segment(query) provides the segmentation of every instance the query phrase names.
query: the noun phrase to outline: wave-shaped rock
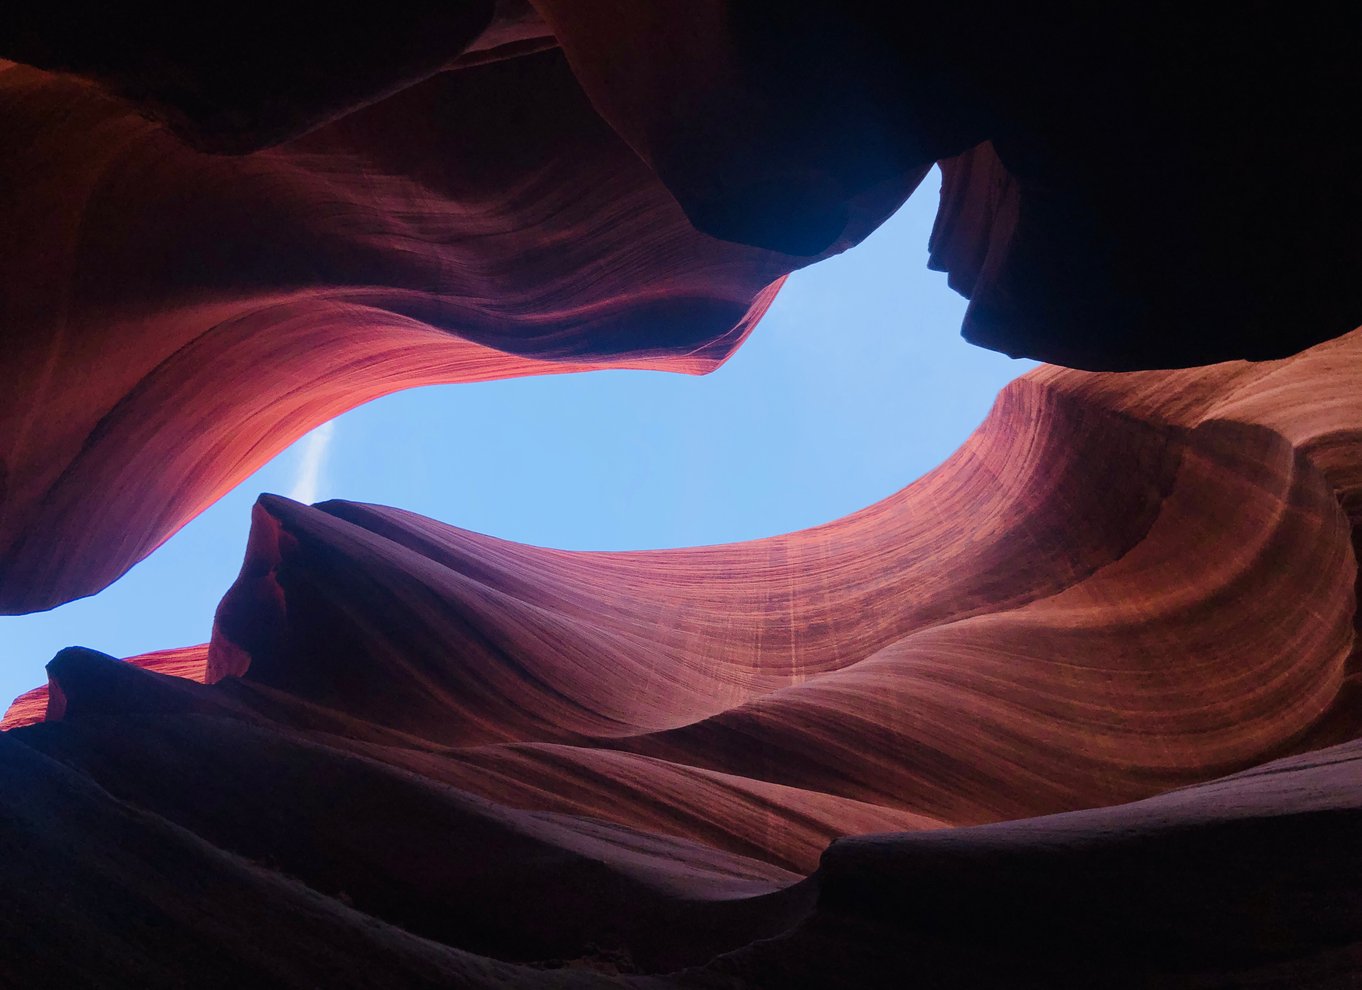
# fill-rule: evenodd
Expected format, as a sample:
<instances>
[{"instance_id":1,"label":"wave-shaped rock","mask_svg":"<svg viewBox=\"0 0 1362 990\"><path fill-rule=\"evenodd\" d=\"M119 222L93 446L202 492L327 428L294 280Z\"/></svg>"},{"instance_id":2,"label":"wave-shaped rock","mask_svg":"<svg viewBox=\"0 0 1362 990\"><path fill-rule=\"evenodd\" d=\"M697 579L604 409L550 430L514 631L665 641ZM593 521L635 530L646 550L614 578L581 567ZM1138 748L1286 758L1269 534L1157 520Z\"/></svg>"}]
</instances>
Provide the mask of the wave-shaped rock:
<instances>
[{"instance_id":1,"label":"wave-shaped rock","mask_svg":"<svg viewBox=\"0 0 1362 990\"><path fill-rule=\"evenodd\" d=\"M763 4L626 5L554 0L473 0L454 4L416 3L342 19L234 4L186 22L55 4L9 4L0 16L0 163L0 228L21 233L0 243L0 317L7 343L0 398L0 611L34 611L98 591L289 442L343 410L401 387L612 366L708 371L744 339L789 271L861 241L940 160L945 180L931 258L971 300L964 333L981 345L1083 368L1146 368L1287 355L1361 323L1362 146L1347 123L1362 96L1347 5L1234 11L1149 5L1073 5L1042 18L1014 3L800 5L773 17Z\"/></svg>"},{"instance_id":2,"label":"wave-shaped rock","mask_svg":"<svg viewBox=\"0 0 1362 990\"><path fill-rule=\"evenodd\" d=\"M362 983L380 958L397 974L439 972L466 985L893 986L911 971L936 986L1346 986L1362 965L1357 738L1362 732L1356 626L1362 449L1361 330L1285 361L1122 376L1042 368L1007 387L978 433L942 467L878 505L812 530L730 546L620 553L567 552L512 544L383 506L261 497L240 577L221 602L211 644L173 655L208 684L72 648L52 660L49 720L8 733L6 846L21 852L0 865L19 911L48 919L52 902L73 905L31 953L85 923L99 931L86 960L52 959L52 978L131 973L147 981L180 979L192 955L157 933L112 942L107 886L125 884L166 933L224 949L288 904L303 942L329 931L362 959L335 984ZM226 974L261 966L286 984L314 982L329 962L285 959L287 919ZM155 881L189 874L242 911L219 923ZM120 838L117 848L62 839L84 828ZM140 962L119 970L115 945L131 946Z\"/></svg>"},{"instance_id":3,"label":"wave-shaped rock","mask_svg":"<svg viewBox=\"0 0 1362 990\"><path fill-rule=\"evenodd\" d=\"M197 152L89 82L16 64L0 64L0 115L10 136L0 158L6 186L24 194L0 200L0 225L27 233L0 246L0 316L10 341L0 413L4 513L0 520L0 608L12 613L42 609L101 589L241 479L309 429L364 401L406 387L614 366L701 373L715 367L744 339L798 259L715 240L694 231L658 179L594 113L556 51L435 74L428 80L282 144L241 158ZM886 193L861 236L906 197L917 177Z\"/></svg>"}]
</instances>

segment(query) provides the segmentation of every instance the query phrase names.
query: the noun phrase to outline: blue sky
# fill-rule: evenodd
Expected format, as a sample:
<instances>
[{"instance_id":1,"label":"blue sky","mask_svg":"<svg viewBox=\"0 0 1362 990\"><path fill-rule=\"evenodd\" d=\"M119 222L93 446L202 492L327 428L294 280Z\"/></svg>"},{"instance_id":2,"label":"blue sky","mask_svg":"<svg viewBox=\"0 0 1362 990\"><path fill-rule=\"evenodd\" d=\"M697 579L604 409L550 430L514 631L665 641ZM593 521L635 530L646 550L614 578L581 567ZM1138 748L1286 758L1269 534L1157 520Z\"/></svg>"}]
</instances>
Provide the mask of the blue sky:
<instances>
[{"instance_id":1,"label":"blue sky","mask_svg":"<svg viewBox=\"0 0 1362 990\"><path fill-rule=\"evenodd\" d=\"M240 566L252 502L264 490L311 501L337 497L400 506L465 528L528 543L574 549L632 549L711 544L772 535L826 522L880 500L939 464L980 423L1000 386L1033 365L967 345L957 334L966 303L925 267L926 245L936 206L940 177L934 172L905 207L858 248L792 276L761 324L728 364L706 377L619 371L433 387L396 394L351 411L296 442L104 592L46 613L0 619L0 709L15 695L44 681L43 666L60 647L80 644L119 656L206 641L216 605Z\"/></svg>"}]
</instances>

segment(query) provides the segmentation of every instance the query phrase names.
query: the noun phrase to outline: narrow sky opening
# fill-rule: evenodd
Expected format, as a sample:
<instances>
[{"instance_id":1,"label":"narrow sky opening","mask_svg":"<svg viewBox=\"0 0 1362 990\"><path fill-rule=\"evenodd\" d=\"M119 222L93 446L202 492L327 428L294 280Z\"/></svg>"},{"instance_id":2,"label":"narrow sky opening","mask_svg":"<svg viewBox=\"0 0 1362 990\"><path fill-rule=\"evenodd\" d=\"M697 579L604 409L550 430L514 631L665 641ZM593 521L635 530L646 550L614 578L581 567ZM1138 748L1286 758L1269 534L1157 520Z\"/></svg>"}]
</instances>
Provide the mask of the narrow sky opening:
<instances>
[{"instance_id":1,"label":"narrow sky opening","mask_svg":"<svg viewBox=\"0 0 1362 990\"><path fill-rule=\"evenodd\" d=\"M904 208L857 249L793 275L752 337L727 364L708 377L617 371L418 389L377 400L307 434L102 593L38 615L0 618L0 704L45 680L43 665L64 645L82 645L120 656L206 641L216 605L240 566L253 500L264 490L307 502L335 497L395 505L466 528L521 542L572 549L634 549L732 542L814 526L867 506L910 483L945 459L984 418L999 388L1032 365L967 345L957 334L966 303L924 265L940 185L935 171Z\"/></svg>"}]
</instances>

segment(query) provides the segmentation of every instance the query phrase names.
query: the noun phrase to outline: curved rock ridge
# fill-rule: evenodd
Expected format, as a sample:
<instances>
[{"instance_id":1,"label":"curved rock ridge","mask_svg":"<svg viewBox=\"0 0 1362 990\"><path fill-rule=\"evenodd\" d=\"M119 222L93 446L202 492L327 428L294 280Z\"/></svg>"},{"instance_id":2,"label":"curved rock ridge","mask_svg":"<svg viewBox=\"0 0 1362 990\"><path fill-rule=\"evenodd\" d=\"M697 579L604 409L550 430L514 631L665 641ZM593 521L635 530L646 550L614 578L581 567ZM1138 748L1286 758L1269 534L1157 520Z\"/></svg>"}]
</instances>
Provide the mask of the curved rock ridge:
<instances>
[{"instance_id":1,"label":"curved rock ridge","mask_svg":"<svg viewBox=\"0 0 1362 990\"><path fill-rule=\"evenodd\" d=\"M0 228L22 232L0 244L0 319L8 343L0 408L0 612L37 611L100 590L289 442L342 410L402 387L613 366L706 372L734 350L760 317L785 273L863 240L939 161L945 178L930 262L972 300L963 331L974 343L1079 368L1128 369L1282 357L1361 323L1362 146L1347 123L1362 95L1347 5L1313 5L1285 17L1266 5L1238 11L1228 32L1221 11L1146 5L1071 5L1041 18L1013 3L801 5L774 18L762 3L620 4L586 0L419 2L331 24L304 12L232 6L185 25L55 4L10 4L1 17L0 110Z\"/></svg>"},{"instance_id":2,"label":"curved rock ridge","mask_svg":"<svg viewBox=\"0 0 1362 990\"><path fill-rule=\"evenodd\" d=\"M752 698L854 664L914 630L1053 594L1133 547L1157 517L1159 493L1174 486L1184 441L1126 419L1083 411L1022 381L1006 389L985 426L945 465L902 493L851 517L811 530L747 544L672 551L576 553L525 547L473 534L398 510L335 501L308 508L275 496L261 497L241 577L220 605L208 661L210 680L231 674L453 745L621 736L693 722ZM1141 477L1122 497L1091 488L1092 469ZM935 508L947 503L973 504L975 532L962 539L958 521ZM1072 533L1069 511L1087 511L1091 523L1082 535ZM544 668L547 643L557 659Z\"/></svg>"},{"instance_id":3,"label":"curved rock ridge","mask_svg":"<svg viewBox=\"0 0 1362 990\"><path fill-rule=\"evenodd\" d=\"M1043 370L1007 386L982 428L942 467L879 505L813 530L732 546L626 553L574 553L513 545L392 509L334 501L311 507L263 496L241 577L221 603L208 660L209 680L229 676L462 752L474 746L504 776L543 775L545 761L584 778L636 778L654 766L681 767L892 810L919 824L970 824L1118 803L1226 773L1352 729L1356 722L1354 519L1342 465L1362 424L1347 357L1362 348L1362 332L1274 366L1225 366L1173 375L1110 376ZM622 807L613 795L597 800L596 814ZM609 757L580 757L581 748L613 750ZM1168 412L1145 418L1138 399Z\"/></svg>"},{"instance_id":4,"label":"curved rock ridge","mask_svg":"<svg viewBox=\"0 0 1362 990\"><path fill-rule=\"evenodd\" d=\"M127 658L123 661L139 668L201 683L206 679L208 643L194 646L157 651ZM0 731L62 717L65 710L65 703L60 694L60 687L51 682L25 692L14 699L0 720Z\"/></svg>"},{"instance_id":5,"label":"curved rock ridge","mask_svg":"<svg viewBox=\"0 0 1362 990\"><path fill-rule=\"evenodd\" d=\"M940 468L877 505L815 529L729 546L618 553L568 552L509 543L392 508L337 501L307 507L269 494L258 501L242 573L220 604L211 644L125 663L76 647L53 658L47 721L8 732L6 845L22 852L0 868L27 900L76 904L35 947L81 923L112 933L100 885L124 885L168 932L227 951L251 928L187 914L151 864L167 855L246 913L262 898L293 906L301 938L368 925L344 985L362 983L376 961L470 985L899 986L908 967L942 986L1347 986L1362 966L1362 866L1351 838L1359 824L1357 610L1362 330L1281 362L1124 376L1042 368L1006 387L980 430ZM162 935L92 943L88 973L107 974L127 944L143 955L132 973L173 982L189 958ZM260 965L304 986L325 963L278 960L289 921L225 974ZM84 827L122 837L116 850L66 839Z\"/></svg>"},{"instance_id":6,"label":"curved rock ridge","mask_svg":"<svg viewBox=\"0 0 1362 990\"><path fill-rule=\"evenodd\" d=\"M788 271L811 260L718 241L695 231L655 175L595 114L556 50L438 74L276 146L235 158L198 152L88 81L12 63L0 63L0 117L11 137L0 156L7 195L0 197L0 226L26 234L0 245L5 281L0 310L8 344L0 407L0 611L31 612L100 590L243 478L312 427L379 395L419 385L618 367L705 373L721 363L752 329ZM863 236L902 202L921 176L917 172L883 193L839 250Z\"/></svg>"}]
</instances>

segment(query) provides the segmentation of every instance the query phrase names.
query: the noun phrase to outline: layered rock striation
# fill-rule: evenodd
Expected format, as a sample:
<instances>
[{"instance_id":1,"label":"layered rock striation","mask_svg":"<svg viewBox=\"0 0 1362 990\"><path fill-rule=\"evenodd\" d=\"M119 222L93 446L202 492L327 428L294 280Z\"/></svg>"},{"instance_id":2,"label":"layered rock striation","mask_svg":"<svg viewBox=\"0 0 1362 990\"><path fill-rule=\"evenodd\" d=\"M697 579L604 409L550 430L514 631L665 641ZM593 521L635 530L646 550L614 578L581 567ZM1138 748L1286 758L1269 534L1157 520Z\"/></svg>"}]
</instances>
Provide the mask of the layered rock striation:
<instances>
[{"instance_id":1,"label":"layered rock striation","mask_svg":"<svg viewBox=\"0 0 1362 990\"><path fill-rule=\"evenodd\" d=\"M623 553L566 552L507 543L392 508L337 501L308 507L271 495L257 503L243 571L220 605L211 644L126 663L76 648L52 660L47 720L5 734L7 885L33 948L19 964L53 977L181 981L197 964L185 945L209 945L221 983L267 975L279 983L398 981L422 985L901 986L908 975L943 986L1348 986L1362 962L1355 831L1361 818L1356 597L1362 441L1358 332L1280 362L1118 376L1043 367L1006 387L980 430L943 466L881 503L812 530L737 545ZM193 875L222 912L192 911L175 879ZM120 929L116 890L150 927ZM82 955L47 948L93 930Z\"/></svg>"},{"instance_id":2,"label":"layered rock striation","mask_svg":"<svg viewBox=\"0 0 1362 990\"><path fill-rule=\"evenodd\" d=\"M402 387L613 366L705 372L738 346L789 271L856 244L898 206L936 161L945 181L930 258L970 300L965 336L991 348L1088 369L1142 369L1285 356L1361 324L1362 148L1349 123L1362 95L1347 5L1220 9L1167 4L1063 5L1042 15L1014 4L782 6L705 2L628 5L587 0L412 2L335 21L304 12L235 4L186 21L55 4L9 4L0 19L0 177L0 318L7 350L0 386L0 611L37 611L100 590L293 439L347 408Z\"/></svg>"}]
</instances>

